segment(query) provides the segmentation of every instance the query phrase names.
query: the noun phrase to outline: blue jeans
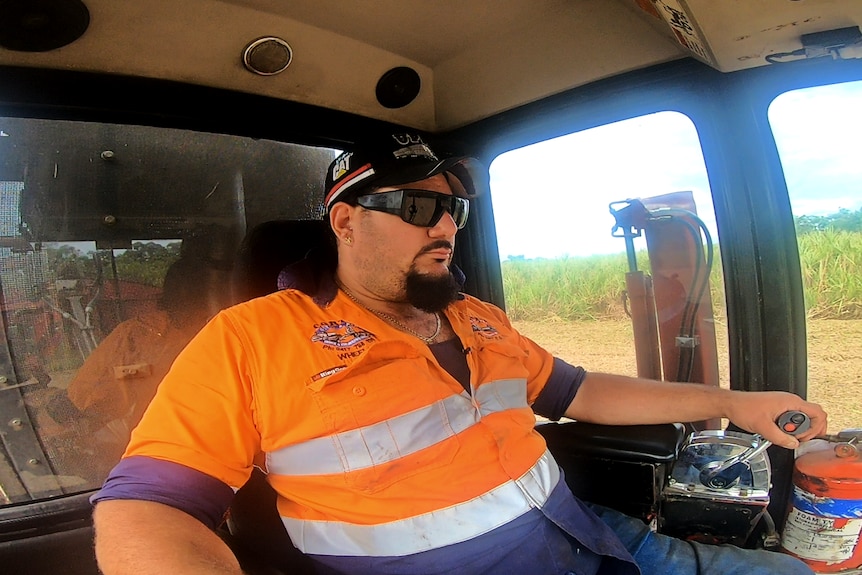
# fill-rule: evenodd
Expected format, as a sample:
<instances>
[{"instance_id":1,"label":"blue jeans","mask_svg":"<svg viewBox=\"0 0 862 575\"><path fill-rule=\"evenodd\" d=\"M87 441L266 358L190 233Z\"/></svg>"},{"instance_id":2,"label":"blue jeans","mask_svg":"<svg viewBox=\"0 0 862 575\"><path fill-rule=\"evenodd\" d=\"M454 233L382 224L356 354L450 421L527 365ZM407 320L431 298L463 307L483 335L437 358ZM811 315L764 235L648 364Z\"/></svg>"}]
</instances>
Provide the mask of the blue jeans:
<instances>
[{"instance_id":1,"label":"blue jeans","mask_svg":"<svg viewBox=\"0 0 862 575\"><path fill-rule=\"evenodd\" d=\"M801 561L786 554L760 550L748 550L729 545L709 545L685 541L654 533L641 521L605 507L589 504L590 508L615 532L632 555L644 575L812 575L813 571Z\"/></svg>"}]
</instances>

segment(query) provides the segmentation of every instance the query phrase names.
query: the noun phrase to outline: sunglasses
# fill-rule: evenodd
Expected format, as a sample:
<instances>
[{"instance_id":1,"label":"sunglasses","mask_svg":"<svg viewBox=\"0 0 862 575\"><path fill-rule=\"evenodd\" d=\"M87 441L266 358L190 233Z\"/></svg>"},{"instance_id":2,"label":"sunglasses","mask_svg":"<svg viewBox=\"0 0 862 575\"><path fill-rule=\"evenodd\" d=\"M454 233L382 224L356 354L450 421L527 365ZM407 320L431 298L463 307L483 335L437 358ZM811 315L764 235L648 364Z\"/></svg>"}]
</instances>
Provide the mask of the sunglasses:
<instances>
[{"instance_id":1,"label":"sunglasses","mask_svg":"<svg viewBox=\"0 0 862 575\"><path fill-rule=\"evenodd\" d=\"M358 196L355 202L365 209L398 215L404 222L421 227L433 227L439 222L444 213L449 213L459 230L466 225L469 213L469 200L448 194L416 189L400 189L391 191Z\"/></svg>"}]
</instances>

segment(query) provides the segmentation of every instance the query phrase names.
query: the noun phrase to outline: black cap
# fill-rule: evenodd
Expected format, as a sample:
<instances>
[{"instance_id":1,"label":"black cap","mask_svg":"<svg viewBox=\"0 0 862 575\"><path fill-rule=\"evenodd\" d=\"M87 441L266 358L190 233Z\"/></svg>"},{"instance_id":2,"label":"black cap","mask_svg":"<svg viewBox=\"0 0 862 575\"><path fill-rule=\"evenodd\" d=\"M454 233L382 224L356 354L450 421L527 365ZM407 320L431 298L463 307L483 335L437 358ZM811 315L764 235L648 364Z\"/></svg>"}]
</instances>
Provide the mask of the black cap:
<instances>
[{"instance_id":1,"label":"black cap","mask_svg":"<svg viewBox=\"0 0 862 575\"><path fill-rule=\"evenodd\" d=\"M397 185L421 180L446 172L454 194L469 198L475 197L487 184L487 171L477 159L464 156L440 157L428 146L418 134L401 132L384 135L359 144L355 150L343 153L330 164L326 177L324 202L327 210L335 203L372 188Z\"/></svg>"}]
</instances>

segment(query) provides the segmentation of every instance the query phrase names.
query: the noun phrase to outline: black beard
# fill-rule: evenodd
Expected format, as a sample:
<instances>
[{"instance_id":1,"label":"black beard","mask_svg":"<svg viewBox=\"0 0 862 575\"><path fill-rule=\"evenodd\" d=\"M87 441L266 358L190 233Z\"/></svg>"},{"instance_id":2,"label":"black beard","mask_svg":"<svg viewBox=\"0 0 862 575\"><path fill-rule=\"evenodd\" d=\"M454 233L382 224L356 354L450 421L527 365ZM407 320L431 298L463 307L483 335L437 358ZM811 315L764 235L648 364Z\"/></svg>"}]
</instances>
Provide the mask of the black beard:
<instances>
[{"instance_id":1,"label":"black beard","mask_svg":"<svg viewBox=\"0 0 862 575\"><path fill-rule=\"evenodd\" d=\"M419 309L430 313L434 313L442 311L457 299L461 287L451 273L439 276L418 273L414 268L407 273L405 284L407 302Z\"/></svg>"}]
</instances>

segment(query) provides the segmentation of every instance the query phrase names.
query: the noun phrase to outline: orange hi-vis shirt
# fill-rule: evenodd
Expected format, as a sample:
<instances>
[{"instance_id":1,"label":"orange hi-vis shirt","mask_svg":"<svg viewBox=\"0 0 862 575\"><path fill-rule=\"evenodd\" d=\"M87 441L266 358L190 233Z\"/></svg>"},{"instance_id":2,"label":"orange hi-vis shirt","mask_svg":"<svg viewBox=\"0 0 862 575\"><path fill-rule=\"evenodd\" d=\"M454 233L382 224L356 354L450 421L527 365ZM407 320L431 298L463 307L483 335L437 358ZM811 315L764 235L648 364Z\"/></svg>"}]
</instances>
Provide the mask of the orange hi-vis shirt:
<instances>
[{"instance_id":1,"label":"orange hi-vis shirt","mask_svg":"<svg viewBox=\"0 0 862 575\"><path fill-rule=\"evenodd\" d=\"M120 323L99 345L88 357L68 386L67 395L74 405L92 419L105 423L115 420L123 420L130 430L137 424L175 358L197 332L194 328L182 329L172 325L169 314L161 309L149 313ZM123 439L124 443L129 439L127 434Z\"/></svg>"},{"instance_id":2,"label":"orange hi-vis shirt","mask_svg":"<svg viewBox=\"0 0 862 575\"><path fill-rule=\"evenodd\" d=\"M437 363L429 348L356 304L341 292L324 308L307 295L292 288L227 309L210 322L177 358L136 430L124 456L147 456L188 466L238 489L246 482L255 463L264 461L269 481L279 495L278 510L294 544L304 553L328 555L401 556L464 541L499 527L543 503L560 480L560 471L534 427L533 403L552 373L552 355L515 331L502 311L467 295L444 311L464 348L471 375L471 394Z\"/></svg>"}]
</instances>

